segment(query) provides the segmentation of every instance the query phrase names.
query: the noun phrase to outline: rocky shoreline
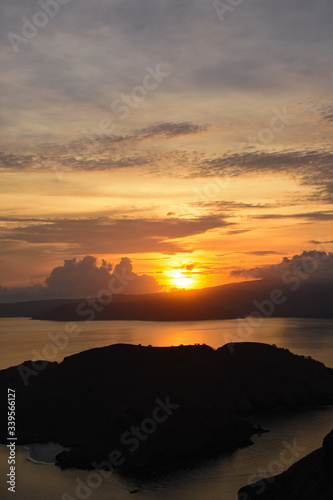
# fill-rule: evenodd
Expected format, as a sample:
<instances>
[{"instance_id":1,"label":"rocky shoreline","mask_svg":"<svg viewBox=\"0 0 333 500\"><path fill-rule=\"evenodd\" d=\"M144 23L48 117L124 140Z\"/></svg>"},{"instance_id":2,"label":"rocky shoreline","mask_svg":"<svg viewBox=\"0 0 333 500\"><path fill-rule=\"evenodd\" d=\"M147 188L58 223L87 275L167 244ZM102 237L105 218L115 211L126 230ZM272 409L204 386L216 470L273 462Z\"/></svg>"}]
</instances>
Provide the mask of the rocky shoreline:
<instances>
[{"instance_id":1,"label":"rocky shoreline","mask_svg":"<svg viewBox=\"0 0 333 500\"><path fill-rule=\"evenodd\" d=\"M283 473L273 477L259 481L242 488L238 494L238 500L279 500L331 500L333 497L333 430L323 439L323 445L320 449L316 450L300 460Z\"/></svg>"}]
</instances>

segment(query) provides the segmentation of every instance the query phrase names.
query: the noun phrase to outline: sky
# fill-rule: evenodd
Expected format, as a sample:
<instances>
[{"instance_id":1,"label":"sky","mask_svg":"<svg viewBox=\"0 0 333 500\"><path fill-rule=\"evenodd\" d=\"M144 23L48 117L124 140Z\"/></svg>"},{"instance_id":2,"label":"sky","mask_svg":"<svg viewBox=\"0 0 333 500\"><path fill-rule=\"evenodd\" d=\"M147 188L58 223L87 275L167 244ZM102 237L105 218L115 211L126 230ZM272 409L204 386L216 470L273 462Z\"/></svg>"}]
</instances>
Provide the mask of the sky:
<instances>
[{"instance_id":1,"label":"sky","mask_svg":"<svg viewBox=\"0 0 333 500\"><path fill-rule=\"evenodd\" d=\"M95 293L100 279L124 268L133 278L127 293L153 292L181 288L200 288L264 276L258 269L278 269L282 262L315 250L331 253L333 242L333 182L332 167L333 87L332 41L333 3L329 0L225 0L38 0L2 0L3 12L0 22L1 36L0 205L0 296L4 300L19 289L30 296L50 288L54 294L74 296L85 281L92 284L84 293Z\"/></svg>"}]
</instances>

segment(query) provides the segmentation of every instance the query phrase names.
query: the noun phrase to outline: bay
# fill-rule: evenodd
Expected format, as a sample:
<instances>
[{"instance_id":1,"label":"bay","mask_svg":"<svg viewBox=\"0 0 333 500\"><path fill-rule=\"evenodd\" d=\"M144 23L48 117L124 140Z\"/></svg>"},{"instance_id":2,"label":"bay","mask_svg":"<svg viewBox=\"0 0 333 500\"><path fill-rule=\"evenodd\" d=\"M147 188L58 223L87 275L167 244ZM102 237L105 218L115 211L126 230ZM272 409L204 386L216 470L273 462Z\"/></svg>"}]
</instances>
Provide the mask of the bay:
<instances>
[{"instance_id":1,"label":"bay","mask_svg":"<svg viewBox=\"0 0 333 500\"><path fill-rule=\"evenodd\" d=\"M187 322L164 323L129 321L78 323L75 337L65 335L66 323L36 321L25 318L1 318L0 323L0 339L2 346L0 358L1 369L15 365L29 359L46 359L60 361L66 356L88 349L118 343L127 343L158 346L204 343L216 348L230 341L266 342L289 349L293 352L319 360L333 368L333 320L315 320L272 318L265 319L258 325L250 328L246 320ZM132 498L159 500L180 500L188 498L195 500L235 500L240 487L265 475L270 476L287 468L293 463L320 446L323 438L333 428L333 408L323 408L269 416L260 414L252 417L254 423L270 429L270 432L253 438L255 445L212 459L194 459L190 462L178 463L172 468L144 483L122 477L115 473L101 481L97 488L91 486L86 498L101 500L122 500ZM14 497L18 500L49 500L78 498L76 488L89 480L88 471L69 470L61 471L52 464L37 464L31 461L27 450L23 447L17 447L17 490ZM0 448L0 498L13 498L7 490L6 482L8 450L3 444ZM136 488L138 492L135 496L129 493Z\"/></svg>"}]
</instances>

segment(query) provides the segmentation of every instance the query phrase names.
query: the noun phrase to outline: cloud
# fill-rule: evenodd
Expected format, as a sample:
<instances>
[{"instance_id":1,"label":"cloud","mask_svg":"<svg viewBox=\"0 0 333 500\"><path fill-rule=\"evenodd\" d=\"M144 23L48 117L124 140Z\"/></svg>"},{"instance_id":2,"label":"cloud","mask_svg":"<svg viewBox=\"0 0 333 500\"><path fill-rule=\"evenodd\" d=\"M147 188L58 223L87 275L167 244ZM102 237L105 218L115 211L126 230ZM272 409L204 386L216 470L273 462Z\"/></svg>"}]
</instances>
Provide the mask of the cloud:
<instances>
[{"instance_id":1,"label":"cloud","mask_svg":"<svg viewBox=\"0 0 333 500\"><path fill-rule=\"evenodd\" d=\"M219 178L269 174L281 174L298 179L302 186L313 187L313 194L307 195L310 201L329 202L333 200L333 152L332 148L289 150L274 152L264 150L233 152L220 156L202 151L183 151L169 148L165 150L145 145L146 141L173 139L203 131L205 126L185 122L183 123L164 123L152 125L127 136L97 137L92 136L61 146L46 144L33 154L7 153L0 154L0 168L18 170L40 170L50 169L61 174L70 171L102 171L129 168L139 168L151 173L174 177L191 178L201 178L212 177ZM228 201L196 202L199 207L204 206L216 210L220 209L231 210L239 208L260 209L279 206L279 203L254 204Z\"/></svg>"},{"instance_id":2,"label":"cloud","mask_svg":"<svg viewBox=\"0 0 333 500\"><path fill-rule=\"evenodd\" d=\"M328 241L320 240L310 240L308 243L316 245L322 245L333 244L333 240L326 240Z\"/></svg>"},{"instance_id":3,"label":"cloud","mask_svg":"<svg viewBox=\"0 0 333 500\"><path fill-rule=\"evenodd\" d=\"M0 286L0 302L7 302L48 299L55 298L79 298L96 297L100 291L106 290L110 290L110 283L115 285L111 289L114 293L135 294L154 293L159 292L162 288L158 283L154 277L145 274L141 275L136 274L133 270L132 261L127 257L123 257L113 270L113 265L103 260L100 266L97 265L97 258L91 255L87 255L80 260L75 259L65 260L63 265L55 267L46 279L44 283L26 287L17 287L9 288Z\"/></svg>"},{"instance_id":4,"label":"cloud","mask_svg":"<svg viewBox=\"0 0 333 500\"><path fill-rule=\"evenodd\" d=\"M243 252L249 255L263 256L268 255L273 255L279 253L275 251L253 251L249 252Z\"/></svg>"},{"instance_id":5,"label":"cloud","mask_svg":"<svg viewBox=\"0 0 333 500\"><path fill-rule=\"evenodd\" d=\"M315 212L302 213L290 214L270 214L258 215L253 218L258 219L288 219L292 218L299 219L305 219L309 221L326 221L333 220L333 212L329 211L319 211Z\"/></svg>"},{"instance_id":6,"label":"cloud","mask_svg":"<svg viewBox=\"0 0 333 500\"><path fill-rule=\"evenodd\" d=\"M332 201L333 191L333 150L329 148L286 151L278 152L260 151L231 153L219 157L211 158L206 158L196 169L192 169L192 177L208 177L231 176L237 177L242 175L270 173L269 174L283 173L294 177L297 176L302 185L314 187L315 192L311 199L326 201Z\"/></svg>"},{"instance_id":7,"label":"cloud","mask_svg":"<svg viewBox=\"0 0 333 500\"><path fill-rule=\"evenodd\" d=\"M252 229L245 229L241 230L236 230L226 231L225 235L235 235L242 234L248 232L252 231L250 230Z\"/></svg>"},{"instance_id":8,"label":"cloud","mask_svg":"<svg viewBox=\"0 0 333 500\"><path fill-rule=\"evenodd\" d=\"M82 171L109 170L148 166L152 167L156 160L166 160L171 157L169 152L163 153L153 152L144 144L148 141L164 141L197 134L208 130L207 126L186 122L162 122L155 124L151 124L147 127L135 131L127 135L108 135L97 129L87 129L80 139L71 141L66 144L59 144L45 143L35 147L33 153L14 153L0 152L0 169L4 171L11 169L15 171L30 170L47 170L52 169L65 172L71 170ZM178 156L180 161L184 153L179 152ZM176 152L171 155L177 157Z\"/></svg>"},{"instance_id":9,"label":"cloud","mask_svg":"<svg viewBox=\"0 0 333 500\"><path fill-rule=\"evenodd\" d=\"M86 296L90 294L96 295L97 291L103 288L110 278L110 273L112 269L112 265L103 260L100 267L96 265L97 260L95 257L86 255L83 259L78 261L74 258L70 260L65 260L64 265L54 268L49 276L45 280L48 290L53 292L57 296L63 296L70 292L70 296Z\"/></svg>"},{"instance_id":10,"label":"cloud","mask_svg":"<svg viewBox=\"0 0 333 500\"><path fill-rule=\"evenodd\" d=\"M190 203L191 206L200 208L205 209L210 209L211 213L217 213L229 211L233 211L245 209L260 209L276 208L281 206L285 207L287 205L283 202L269 203L247 203L235 201L229 201L224 200L220 201L196 201Z\"/></svg>"},{"instance_id":11,"label":"cloud","mask_svg":"<svg viewBox=\"0 0 333 500\"><path fill-rule=\"evenodd\" d=\"M320 111L322 115L324 120L328 122L332 122L333 120L333 105L329 105L327 104L323 106L321 106Z\"/></svg>"},{"instance_id":12,"label":"cloud","mask_svg":"<svg viewBox=\"0 0 333 500\"><path fill-rule=\"evenodd\" d=\"M321 148L277 151L259 150L257 143L251 146L254 151L242 151L226 153L222 156L202 151L172 149L172 145L152 145L150 141L171 141L179 137L194 135L207 130L207 126L189 122L162 122L138 129L128 135L108 136L88 131L82 139L72 141L67 144L46 144L35 147L33 153L5 152L0 153L0 167L3 171L42 170L52 170L60 177L70 171L107 171L137 168L152 174L173 177L191 178L222 177L235 177L268 174L281 174L298 179L301 185L311 187L314 192L306 195L309 201L333 202L333 151L331 147ZM210 201L211 205L199 202L198 207L203 205L214 210L222 209L229 210L240 208L271 208L280 204L256 204L221 201Z\"/></svg>"},{"instance_id":13,"label":"cloud","mask_svg":"<svg viewBox=\"0 0 333 500\"><path fill-rule=\"evenodd\" d=\"M127 257L123 257L120 262L115 267L113 275L116 278L120 276L125 278L127 282L123 293L129 294L133 294L154 293L159 292L162 288L158 283L154 277L144 274L139 276L133 272L133 268L131 260Z\"/></svg>"},{"instance_id":14,"label":"cloud","mask_svg":"<svg viewBox=\"0 0 333 500\"><path fill-rule=\"evenodd\" d=\"M207 176L214 176L226 172L232 175L239 175L240 173L263 172L267 172L276 171L293 173L303 168L308 172L312 172L316 163L329 172L329 167L332 163L333 157L333 149L318 149L308 150L298 150L277 152L273 152L262 150L258 150L251 152L246 151L228 154L216 158L208 159L203 163L201 174Z\"/></svg>"},{"instance_id":15,"label":"cloud","mask_svg":"<svg viewBox=\"0 0 333 500\"><path fill-rule=\"evenodd\" d=\"M299 255L294 255L292 258L284 257L281 263L268 266L258 267L250 269L239 269L231 271L231 276L247 279L251 278L262 279L280 280L287 273L291 273L296 275L300 273L306 274L308 279L325 282L333 282L333 253L329 252L313 250L314 251L304 251Z\"/></svg>"},{"instance_id":16,"label":"cloud","mask_svg":"<svg viewBox=\"0 0 333 500\"><path fill-rule=\"evenodd\" d=\"M187 135L191 135L196 134L207 131L207 125L197 125L189 122L175 123L170 122L168 123L161 123L150 125L149 127L142 129L138 131L138 137L141 137L142 139L153 138L160 138L169 139L181 136Z\"/></svg>"},{"instance_id":17,"label":"cloud","mask_svg":"<svg viewBox=\"0 0 333 500\"><path fill-rule=\"evenodd\" d=\"M325 81L330 81L332 29L332 6L326 1L314 12L313 3L307 0L254 2L255 6L244 1L226 14L226 22L221 23L212 2L200 0L143 0L138 3L130 0L98 1L98 9L88 0L61 5L58 13L15 54L6 36L9 31L20 34L22 29L22 15L31 20L40 7L36 1L17 0L14 7L12 0L3 0L3 13L0 23L4 36L2 52L3 86L7 98L4 104L4 125L9 135L31 140L42 134L47 139L60 132L65 137L69 132L90 126L95 115L97 124L101 116L111 115L110 104L114 99L130 92L142 79L145 67L159 62L167 68L171 75L151 98L155 116L173 124L179 115L186 116L180 121L192 119L193 114L225 115L227 119L245 104L237 100L241 91L253 108L270 93L274 102L286 99L287 90L295 95L308 90L320 91ZM148 102L143 102L140 115L147 121L152 113Z\"/></svg>"},{"instance_id":18,"label":"cloud","mask_svg":"<svg viewBox=\"0 0 333 500\"><path fill-rule=\"evenodd\" d=\"M192 271L197 267L197 263L193 262L194 263L181 264L180 268L183 270L188 271Z\"/></svg>"},{"instance_id":19,"label":"cloud","mask_svg":"<svg viewBox=\"0 0 333 500\"><path fill-rule=\"evenodd\" d=\"M32 244L65 244L71 247L76 254L129 254L147 252L152 253L157 252L167 254L173 254L179 252L192 252L192 248L177 241L187 237L206 233L211 230L225 227L232 224L217 216L209 216L190 219L180 219L170 216L164 219L119 219L107 217L84 219L59 219L40 221L29 224L16 223L18 227L6 228L7 240L20 241Z\"/></svg>"}]
</instances>

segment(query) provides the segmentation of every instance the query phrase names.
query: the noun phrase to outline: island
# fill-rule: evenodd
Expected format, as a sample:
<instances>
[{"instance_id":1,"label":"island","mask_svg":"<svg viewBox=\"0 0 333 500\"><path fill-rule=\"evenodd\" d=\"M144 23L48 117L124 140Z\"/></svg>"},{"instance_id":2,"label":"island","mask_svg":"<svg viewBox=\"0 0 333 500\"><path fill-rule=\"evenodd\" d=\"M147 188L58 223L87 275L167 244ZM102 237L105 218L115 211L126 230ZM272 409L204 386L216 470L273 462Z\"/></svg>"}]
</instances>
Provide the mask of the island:
<instances>
[{"instance_id":1,"label":"island","mask_svg":"<svg viewBox=\"0 0 333 500\"><path fill-rule=\"evenodd\" d=\"M158 466L205 453L219 453L251 444L251 436L264 430L249 422L249 416L262 411L271 412L281 409L295 409L333 404L333 370L310 358L293 354L289 350L266 344L245 342L225 345L215 350L207 345L195 345L171 347L159 347L119 344L89 350L65 358L62 362L28 361L16 366L0 371L0 389L3 396L9 387L16 392L17 408L16 423L18 444L54 442L68 448L57 455L57 465L63 468L73 467L86 469L118 467L123 471L137 474ZM1 422L6 422L7 408L4 395L1 399ZM7 428L1 426L0 443L7 443Z\"/></svg>"}]
</instances>

